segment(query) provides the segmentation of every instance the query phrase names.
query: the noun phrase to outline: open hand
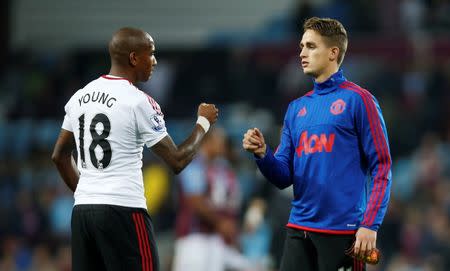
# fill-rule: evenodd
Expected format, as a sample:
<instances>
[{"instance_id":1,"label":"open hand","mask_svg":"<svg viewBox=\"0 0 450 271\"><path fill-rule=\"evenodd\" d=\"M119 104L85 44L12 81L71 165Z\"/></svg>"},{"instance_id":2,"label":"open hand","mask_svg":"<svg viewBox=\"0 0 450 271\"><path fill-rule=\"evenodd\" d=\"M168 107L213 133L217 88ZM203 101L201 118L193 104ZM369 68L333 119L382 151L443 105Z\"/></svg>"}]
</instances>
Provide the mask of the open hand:
<instances>
[{"instance_id":1,"label":"open hand","mask_svg":"<svg viewBox=\"0 0 450 271\"><path fill-rule=\"evenodd\" d=\"M380 251L376 247L376 242L377 232L364 227L360 227L355 235L356 239L353 245L347 252L347 254L359 260L369 264L376 264L379 262L381 255Z\"/></svg>"}]
</instances>

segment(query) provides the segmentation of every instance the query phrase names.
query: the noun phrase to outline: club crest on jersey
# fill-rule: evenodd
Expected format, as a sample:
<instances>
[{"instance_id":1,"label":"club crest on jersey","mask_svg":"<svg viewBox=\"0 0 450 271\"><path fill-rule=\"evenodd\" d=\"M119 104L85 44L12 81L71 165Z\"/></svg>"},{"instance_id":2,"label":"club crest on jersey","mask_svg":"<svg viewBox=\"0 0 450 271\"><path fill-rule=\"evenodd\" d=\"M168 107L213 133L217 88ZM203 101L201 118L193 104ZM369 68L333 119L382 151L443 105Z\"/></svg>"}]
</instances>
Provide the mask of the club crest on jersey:
<instances>
[{"instance_id":1,"label":"club crest on jersey","mask_svg":"<svg viewBox=\"0 0 450 271\"><path fill-rule=\"evenodd\" d=\"M307 112L306 107L304 107L300 109L297 114L297 117L301 117L305 116Z\"/></svg>"},{"instance_id":2,"label":"club crest on jersey","mask_svg":"<svg viewBox=\"0 0 450 271\"><path fill-rule=\"evenodd\" d=\"M159 115L154 115L151 119L152 125L153 123L152 129L156 131L158 131L162 130L165 126L165 124L163 118Z\"/></svg>"},{"instance_id":3,"label":"club crest on jersey","mask_svg":"<svg viewBox=\"0 0 450 271\"><path fill-rule=\"evenodd\" d=\"M335 115L339 115L340 114L345 110L346 104L342 99L339 99L332 103L332 104L330 108L330 112Z\"/></svg>"}]
</instances>

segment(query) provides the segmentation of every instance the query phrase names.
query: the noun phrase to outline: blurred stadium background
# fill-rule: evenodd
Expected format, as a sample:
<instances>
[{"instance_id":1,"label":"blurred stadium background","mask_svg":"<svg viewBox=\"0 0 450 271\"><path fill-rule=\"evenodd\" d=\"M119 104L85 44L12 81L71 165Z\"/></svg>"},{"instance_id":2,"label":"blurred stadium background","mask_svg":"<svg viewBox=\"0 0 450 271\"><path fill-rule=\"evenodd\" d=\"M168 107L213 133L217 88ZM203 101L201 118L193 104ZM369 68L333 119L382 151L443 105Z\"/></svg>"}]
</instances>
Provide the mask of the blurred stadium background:
<instances>
[{"instance_id":1,"label":"blurred stadium background","mask_svg":"<svg viewBox=\"0 0 450 271\"><path fill-rule=\"evenodd\" d=\"M390 208L378 236L378 244L384 255L381 264L368 270L394 270L407 271L450 270L450 0L380 0L376 1L360 0L196 0L66 1L44 0L3 0L0 4L0 59L0 271L35 271L70 270L70 218L73 199L51 163L50 155L63 118L63 107L71 94L91 80L108 73L109 61L106 45L113 32L124 25L145 29L156 41L158 65L152 81L139 86L160 102L171 134L177 144L186 136L195 120L198 102L216 103L220 109L220 125L226 129L229 137L229 158L239 178L242 195L242 222L248 204L255 198L262 198L268 206L260 231L242 233L242 252L252 259L263 259L268 268L278 265L284 238L284 226L287 220L291 191L277 191L258 174L250 156L241 150L241 137L248 127L262 128L272 147L276 146L281 122L288 102L312 89L312 80L302 74L298 61L298 44L304 19L311 16L339 18L349 32L349 49L343 65L346 76L374 93L380 102L387 123L393 160L393 181ZM174 219L177 208L176 179L150 152L145 151L144 169L149 208L155 224L163 271L170 269L174 236Z\"/></svg>"}]
</instances>

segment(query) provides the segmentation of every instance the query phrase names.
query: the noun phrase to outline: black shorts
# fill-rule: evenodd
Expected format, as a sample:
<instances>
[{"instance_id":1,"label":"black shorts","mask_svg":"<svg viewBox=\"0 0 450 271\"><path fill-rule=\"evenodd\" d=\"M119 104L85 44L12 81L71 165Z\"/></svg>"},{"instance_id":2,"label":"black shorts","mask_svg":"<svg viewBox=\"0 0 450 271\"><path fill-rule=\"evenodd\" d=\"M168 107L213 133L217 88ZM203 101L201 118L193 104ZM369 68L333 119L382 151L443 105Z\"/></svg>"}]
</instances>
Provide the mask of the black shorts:
<instances>
[{"instance_id":1,"label":"black shorts","mask_svg":"<svg viewBox=\"0 0 450 271\"><path fill-rule=\"evenodd\" d=\"M366 271L365 263L356 260L345 253L352 245L355 239L354 235L340 235L319 233L287 228L286 242L285 241L280 271L292 271L296 270L309 271Z\"/></svg>"},{"instance_id":2,"label":"black shorts","mask_svg":"<svg viewBox=\"0 0 450 271\"><path fill-rule=\"evenodd\" d=\"M102 270L141 271L159 271L159 263L157 249L154 238L153 228L150 217L145 209L124 207L111 205L76 205L73 210L71 223L72 229L72 271Z\"/></svg>"}]
</instances>

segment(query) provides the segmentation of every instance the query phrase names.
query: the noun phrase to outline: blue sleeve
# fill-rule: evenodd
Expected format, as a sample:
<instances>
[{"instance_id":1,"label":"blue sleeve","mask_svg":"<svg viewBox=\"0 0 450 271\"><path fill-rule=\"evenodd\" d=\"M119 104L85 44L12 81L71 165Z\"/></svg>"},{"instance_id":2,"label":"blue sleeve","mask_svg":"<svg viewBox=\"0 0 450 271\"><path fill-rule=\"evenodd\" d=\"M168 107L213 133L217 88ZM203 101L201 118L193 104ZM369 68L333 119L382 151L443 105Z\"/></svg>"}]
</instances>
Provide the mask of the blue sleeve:
<instances>
[{"instance_id":1,"label":"blue sleeve","mask_svg":"<svg viewBox=\"0 0 450 271\"><path fill-rule=\"evenodd\" d=\"M356 127L364 154L367 161L370 174L370 182L368 186L368 191L366 209L361 222L359 225L377 231L382 222L386 213L390 195L391 177L391 159L386 128L380 107L376 99L368 91L360 93L361 99L358 99L356 109Z\"/></svg>"},{"instance_id":2,"label":"blue sleeve","mask_svg":"<svg viewBox=\"0 0 450 271\"><path fill-rule=\"evenodd\" d=\"M289 111L290 113L289 107L285 117L284 124L282 129L281 138L280 144L274 154L268 145L267 148L266 154L262 159L255 158L257 165L261 172L269 181L280 189L284 189L292 184L293 157L294 149L291 136L290 130L290 126L288 121Z\"/></svg>"},{"instance_id":3,"label":"blue sleeve","mask_svg":"<svg viewBox=\"0 0 450 271\"><path fill-rule=\"evenodd\" d=\"M180 179L181 188L185 194L190 195L199 195L204 193L207 189L207 185L206 174L205 170L201 164L202 163L194 162L187 166L179 175Z\"/></svg>"}]
</instances>

